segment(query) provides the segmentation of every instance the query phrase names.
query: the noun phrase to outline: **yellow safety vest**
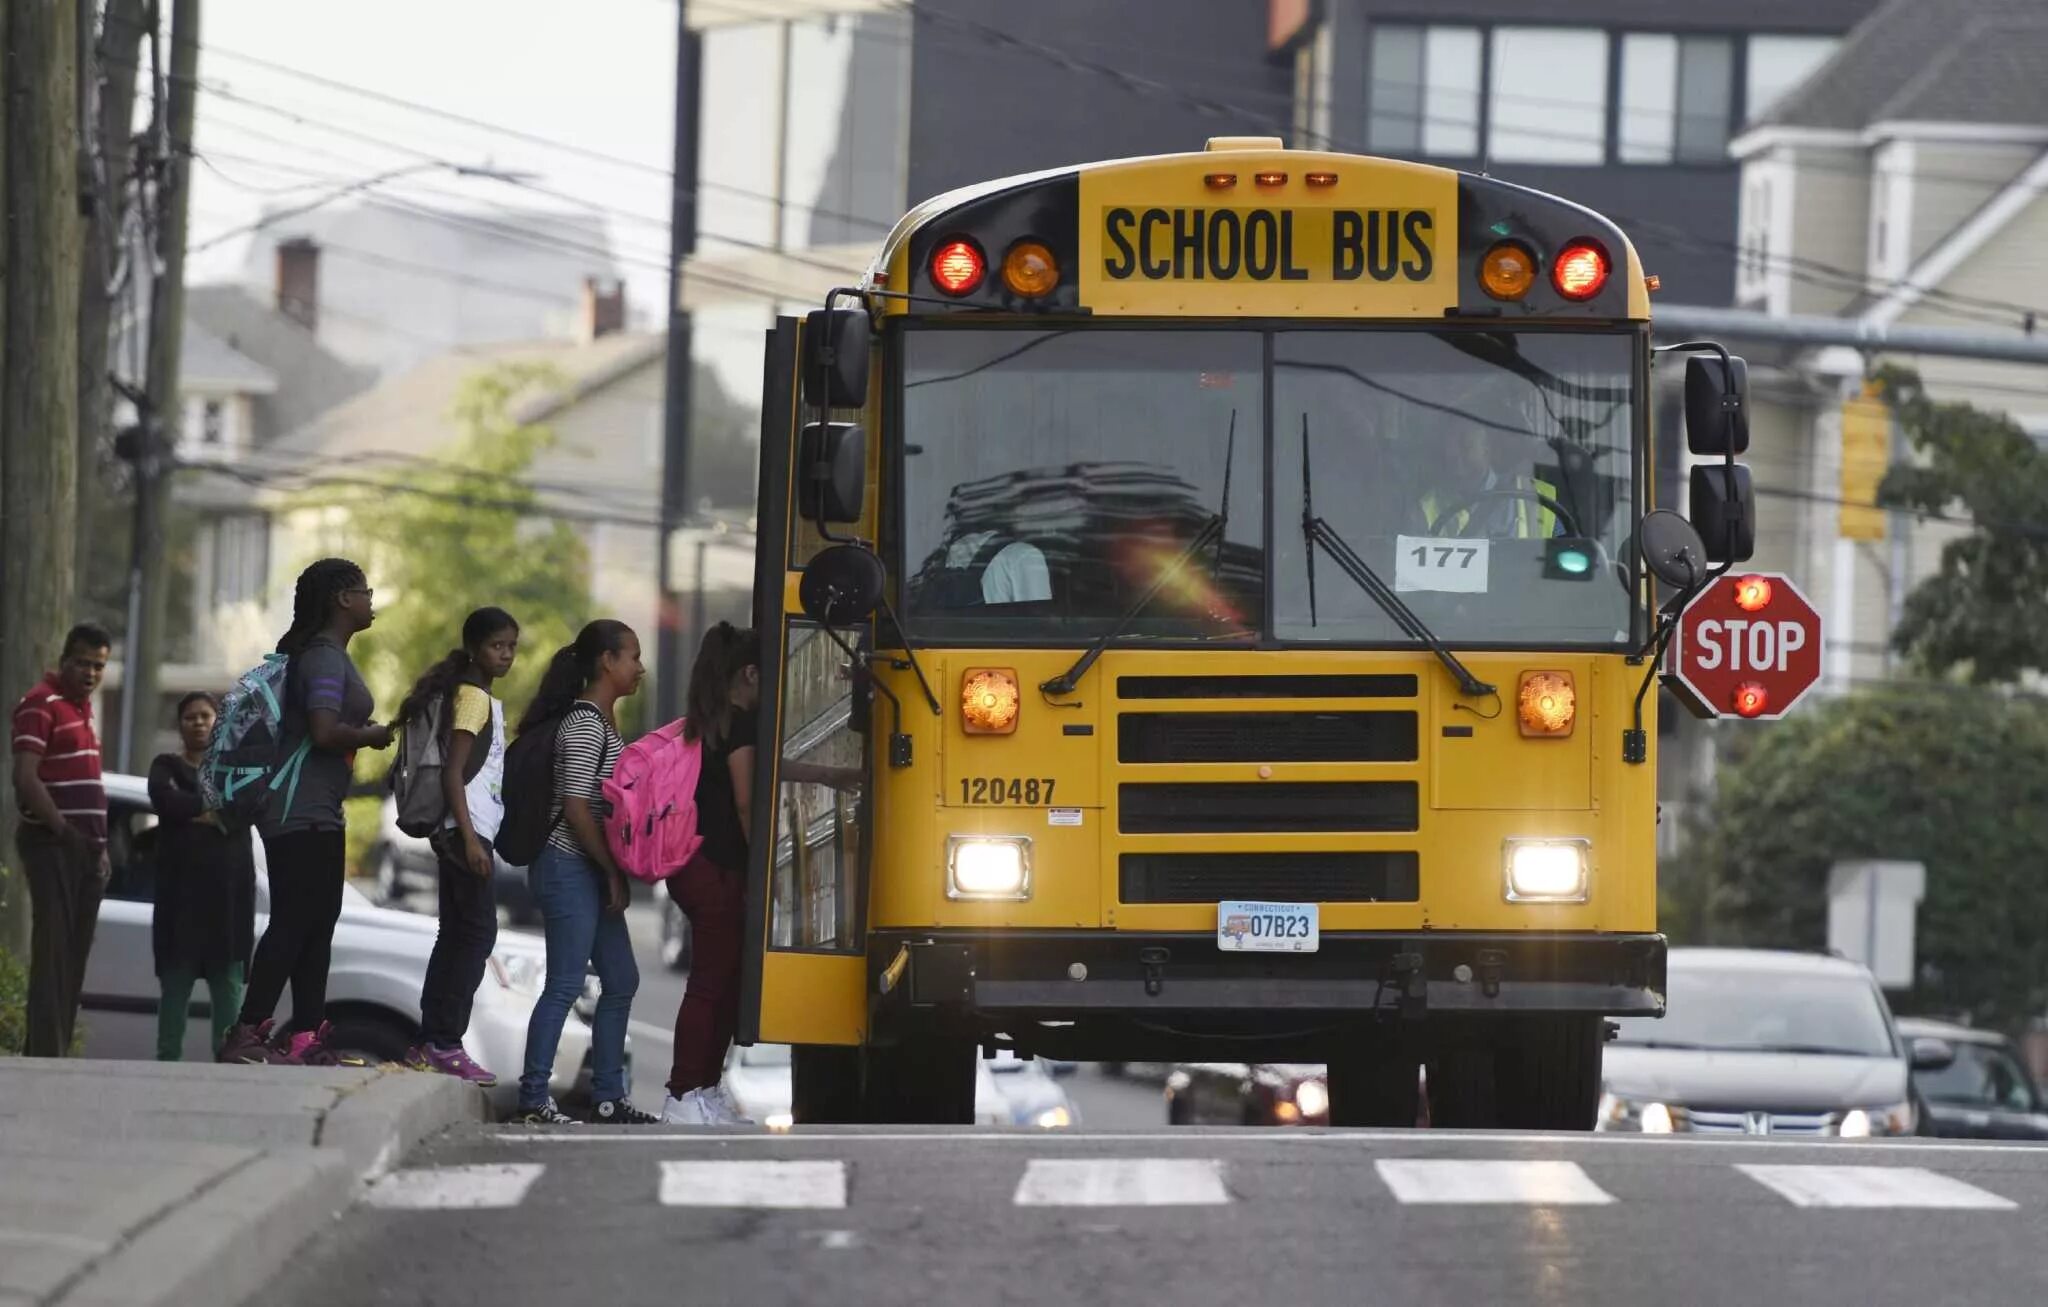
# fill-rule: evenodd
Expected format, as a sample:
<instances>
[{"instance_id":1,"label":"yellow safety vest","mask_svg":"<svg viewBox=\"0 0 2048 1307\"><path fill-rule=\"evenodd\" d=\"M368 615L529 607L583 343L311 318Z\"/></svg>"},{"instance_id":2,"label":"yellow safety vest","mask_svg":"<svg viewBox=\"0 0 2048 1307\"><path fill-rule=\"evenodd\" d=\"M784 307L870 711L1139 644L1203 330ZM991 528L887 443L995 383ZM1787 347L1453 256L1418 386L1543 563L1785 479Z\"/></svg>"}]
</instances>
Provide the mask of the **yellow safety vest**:
<instances>
[{"instance_id":1,"label":"yellow safety vest","mask_svg":"<svg viewBox=\"0 0 2048 1307\"><path fill-rule=\"evenodd\" d=\"M1556 533L1557 521L1554 510L1533 500L1519 497L1514 500L1515 522L1511 538L1530 539L1546 539ZM1421 504L1423 520L1433 530L1462 536L1470 521L1473 509L1469 506L1452 513L1446 521L1437 521L1438 510L1444 500L1434 489L1424 494ZM1558 499L1557 488L1539 476L1518 480L1503 488L1510 490L1528 490L1554 502Z\"/></svg>"}]
</instances>

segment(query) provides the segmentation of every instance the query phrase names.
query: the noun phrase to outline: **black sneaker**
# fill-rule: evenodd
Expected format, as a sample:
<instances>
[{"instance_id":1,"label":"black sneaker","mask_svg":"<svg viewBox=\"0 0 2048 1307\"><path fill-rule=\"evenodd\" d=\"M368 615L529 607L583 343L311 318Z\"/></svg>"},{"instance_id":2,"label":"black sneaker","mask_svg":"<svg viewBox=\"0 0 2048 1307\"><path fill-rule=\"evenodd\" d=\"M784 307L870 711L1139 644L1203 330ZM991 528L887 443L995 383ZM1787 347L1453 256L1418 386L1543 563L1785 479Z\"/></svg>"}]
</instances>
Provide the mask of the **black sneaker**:
<instances>
[{"instance_id":1,"label":"black sneaker","mask_svg":"<svg viewBox=\"0 0 2048 1307\"><path fill-rule=\"evenodd\" d=\"M661 1118L643 1111L634 1106L629 1099L622 1099L599 1102L593 1107L590 1119L591 1124L610 1125L645 1125L660 1124Z\"/></svg>"},{"instance_id":2,"label":"black sneaker","mask_svg":"<svg viewBox=\"0 0 2048 1307\"><path fill-rule=\"evenodd\" d=\"M514 1118L514 1123L535 1126L546 1126L581 1125L581 1121L564 1113L554 1100L550 1099L538 1107L521 1108Z\"/></svg>"}]
</instances>

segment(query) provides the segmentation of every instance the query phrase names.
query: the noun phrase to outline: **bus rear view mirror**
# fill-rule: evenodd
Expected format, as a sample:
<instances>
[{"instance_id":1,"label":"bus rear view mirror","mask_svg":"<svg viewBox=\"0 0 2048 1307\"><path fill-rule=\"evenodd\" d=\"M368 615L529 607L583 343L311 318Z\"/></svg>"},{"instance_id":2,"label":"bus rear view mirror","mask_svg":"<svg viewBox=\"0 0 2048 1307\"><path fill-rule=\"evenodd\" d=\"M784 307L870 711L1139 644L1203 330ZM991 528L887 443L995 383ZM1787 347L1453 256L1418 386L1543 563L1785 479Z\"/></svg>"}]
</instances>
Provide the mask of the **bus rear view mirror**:
<instances>
[{"instance_id":1,"label":"bus rear view mirror","mask_svg":"<svg viewBox=\"0 0 2048 1307\"><path fill-rule=\"evenodd\" d=\"M864 621L878 608L884 594L885 570L879 556L857 545L835 545L818 552L805 566L799 581L799 601L806 616L826 626L845 627Z\"/></svg>"},{"instance_id":2,"label":"bus rear view mirror","mask_svg":"<svg viewBox=\"0 0 2048 1307\"><path fill-rule=\"evenodd\" d=\"M1746 361L1731 355L1732 387L1729 383L1729 372L1718 355L1695 355L1688 357L1685 384L1686 429L1689 452L1698 457L1724 457L1746 453L1749 443L1748 392Z\"/></svg>"},{"instance_id":3,"label":"bus rear view mirror","mask_svg":"<svg viewBox=\"0 0 2048 1307\"><path fill-rule=\"evenodd\" d=\"M1716 564L1747 561L1754 552L1755 520L1755 498L1750 469L1744 465L1701 464L1691 468L1688 516L1704 545L1707 558Z\"/></svg>"},{"instance_id":4,"label":"bus rear view mirror","mask_svg":"<svg viewBox=\"0 0 2048 1307\"><path fill-rule=\"evenodd\" d=\"M1657 579L1673 590L1685 591L1706 580L1708 571L1707 555L1700 536L1691 523L1672 510L1657 510L1645 516L1637 532L1638 546L1647 567Z\"/></svg>"},{"instance_id":5,"label":"bus rear view mirror","mask_svg":"<svg viewBox=\"0 0 2048 1307\"><path fill-rule=\"evenodd\" d=\"M832 409L862 408L866 401L870 362L871 326L865 310L857 308L830 308L811 311L805 319L800 360L800 378L803 402L808 406Z\"/></svg>"},{"instance_id":6,"label":"bus rear view mirror","mask_svg":"<svg viewBox=\"0 0 2048 1307\"><path fill-rule=\"evenodd\" d=\"M859 425L848 423L811 423L802 428L799 449L798 510L804 518L815 523L849 523L859 521L863 515L866 463L865 432Z\"/></svg>"}]
</instances>

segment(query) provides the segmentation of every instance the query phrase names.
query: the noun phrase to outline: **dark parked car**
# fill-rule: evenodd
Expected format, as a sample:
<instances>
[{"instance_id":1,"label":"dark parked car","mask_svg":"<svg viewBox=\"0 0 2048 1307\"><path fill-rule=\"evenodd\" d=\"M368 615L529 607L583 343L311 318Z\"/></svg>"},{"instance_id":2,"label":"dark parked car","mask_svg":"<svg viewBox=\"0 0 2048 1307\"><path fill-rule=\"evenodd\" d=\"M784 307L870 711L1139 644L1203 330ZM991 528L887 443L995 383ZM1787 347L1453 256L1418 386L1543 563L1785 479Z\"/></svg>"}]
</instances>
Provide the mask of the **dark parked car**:
<instances>
[{"instance_id":1,"label":"dark parked car","mask_svg":"<svg viewBox=\"0 0 2048 1307\"><path fill-rule=\"evenodd\" d=\"M1619 1037L1604 1050L1603 1093L1595 1129L1660 1133L1866 1137L1915 1134L1921 1114L1910 1073L1946 1069L1957 1054L1943 1039L1903 1037L1871 972L1852 961L1825 955L1731 949L1676 948L1668 958L1668 1015L1619 1020Z\"/></svg>"},{"instance_id":2,"label":"dark parked car","mask_svg":"<svg viewBox=\"0 0 2048 1307\"><path fill-rule=\"evenodd\" d=\"M1324 1066L1307 1064L1255 1064L1189 1063L1175 1065L1164 1084L1170 1125L1328 1125L1329 1098Z\"/></svg>"},{"instance_id":3,"label":"dark parked car","mask_svg":"<svg viewBox=\"0 0 2048 1307\"><path fill-rule=\"evenodd\" d=\"M416 911L431 911L438 894L438 859L425 839L406 835L398 828L396 802L387 797L381 809L379 831L366 855L365 864L372 870L377 888L376 899L381 905ZM538 927L541 919L523 867L516 867L494 856L493 886L501 918L507 925Z\"/></svg>"},{"instance_id":4,"label":"dark parked car","mask_svg":"<svg viewBox=\"0 0 2048 1307\"><path fill-rule=\"evenodd\" d=\"M1990 1139L2048 1140L2048 1105L2044 1105L2039 1089L2006 1038L1996 1033L1934 1021L1902 1018L1897 1023L1901 1034L1909 1038L1940 1039L1955 1051L1954 1061L1940 1069L1915 1070L1913 1080L1922 1104L1921 1133L1935 1136Z\"/></svg>"}]
</instances>

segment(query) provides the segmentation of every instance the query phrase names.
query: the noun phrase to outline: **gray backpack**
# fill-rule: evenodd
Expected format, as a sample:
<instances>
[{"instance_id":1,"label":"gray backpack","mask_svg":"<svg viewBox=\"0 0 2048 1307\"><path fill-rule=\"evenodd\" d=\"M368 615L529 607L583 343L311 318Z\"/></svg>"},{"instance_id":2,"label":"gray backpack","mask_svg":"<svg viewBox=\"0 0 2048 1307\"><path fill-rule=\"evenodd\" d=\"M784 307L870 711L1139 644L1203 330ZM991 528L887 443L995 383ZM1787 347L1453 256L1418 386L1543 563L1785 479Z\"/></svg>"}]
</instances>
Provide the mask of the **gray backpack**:
<instances>
[{"instance_id":1,"label":"gray backpack","mask_svg":"<svg viewBox=\"0 0 2048 1307\"><path fill-rule=\"evenodd\" d=\"M436 696L403 724L401 739L389 775L389 791L395 801L397 825L404 834L417 838L429 836L442 825L449 811L441 786L447 752L450 696Z\"/></svg>"}]
</instances>

